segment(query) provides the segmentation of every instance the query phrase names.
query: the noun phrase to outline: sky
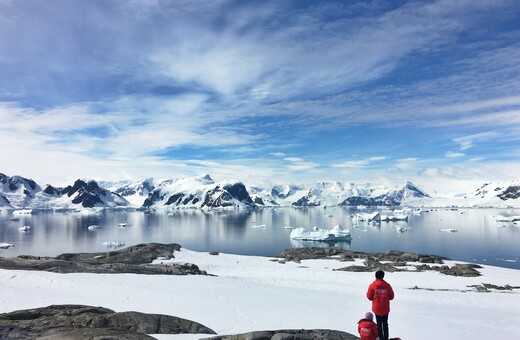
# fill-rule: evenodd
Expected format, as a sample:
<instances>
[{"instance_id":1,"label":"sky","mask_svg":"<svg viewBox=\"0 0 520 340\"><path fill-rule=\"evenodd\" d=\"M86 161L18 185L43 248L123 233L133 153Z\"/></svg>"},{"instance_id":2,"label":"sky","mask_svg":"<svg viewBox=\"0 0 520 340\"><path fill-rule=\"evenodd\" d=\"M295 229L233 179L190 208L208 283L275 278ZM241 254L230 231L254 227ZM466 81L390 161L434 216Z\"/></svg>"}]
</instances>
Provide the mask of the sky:
<instances>
[{"instance_id":1,"label":"sky","mask_svg":"<svg viewBox=\"0 0 520 340\"><path fill-rule=\"evenodd\" d=\"M433 195L470 191L489 181L506 181L520 177L520 4L516 1L486 0L392 1L263 1L133 0L51 1L0 0L0 173L19 175L55 185L68 184L78 178L105 180L172 178L209 174L216 180L235 179L250 183L310 183L318 181L397 183L412 181Z\"/></svg>"}]
</instances>

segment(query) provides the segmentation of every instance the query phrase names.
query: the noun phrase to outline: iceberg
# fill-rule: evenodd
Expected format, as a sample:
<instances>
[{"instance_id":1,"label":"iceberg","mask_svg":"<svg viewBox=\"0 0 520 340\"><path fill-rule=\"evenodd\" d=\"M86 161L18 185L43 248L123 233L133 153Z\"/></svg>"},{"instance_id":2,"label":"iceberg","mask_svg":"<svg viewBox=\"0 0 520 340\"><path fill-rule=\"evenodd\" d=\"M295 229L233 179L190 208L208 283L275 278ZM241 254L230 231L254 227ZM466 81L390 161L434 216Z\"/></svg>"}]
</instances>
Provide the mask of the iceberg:
<instances>
[{"instance_id":1,"label":"iceberg","mask_svg":"<svg viewBox=\"0 0 520 340\"><path fill-rule=\"evenodd\" d=\"M17 210L13 211L13 215L23 215L32 214L32 209L19 209L21 210Z\"/></svg>"},{"instance_id":2,"label":"iceberg","mask_svg":"<svg viewBox=\"0 0 520 340\"><path fill-rule=\"evenodd\" d=\"M408 216L406 215L381 215L381 221L406 221L408 220Z\"/></svg>"},{"instance_id":3,"label":"iceberg","mask_svg":"<svg viewBox=\"0 0 520 340\"><path fill-rule=\"evenodd\" d=\"M496 221L499 222L513 222L520 221L520 216L502 216L500 215L496 217Z\"/></svg>"},{"instance_id":4,"label":"iceberg","mask_svg":"<svg viewBox=\"0 0 520 340\"><path fill-rule=\"evenodd\" d=\"M394 228L396 232L404 233L404 232L408 231L408 228L407 228L403 226L395 226L395 228Z\"/></svg>"},{"instance_id":5,"label":"iceberg","mask_svg":"<svg viewBox=\"0 0 520 340\"><path fill-rule=\"evenodd\" d=\"M6 243L0 243L0 249L7 249L15 246L14 244Z\"/></svg>"},{"instance_id":6,"label":"iceberg","mask_svg":"<svg viewBox=\"0 0 520 340\"><path fill-rule=\"evenodd\" d=\"M403 210L394 210L392 214L386 215L382 215L381 217L381 221L408 221L408 216L407 214L408 210Z\"/></svg>"},{"instance_id":7,"label":"iceberg","mask_svg":"<svg viewBox=\"0 0 520 340\"><path fill-rule=\"evenodd\" d=\"M123 241L105 241L107 242L103 242L102 245L107 247L108 248L113 247L111 248L116 248L120 247L125 246L125 242Z\"/></svg>"},{"instance_id":8,"label":"iceberg","mask_svg":"<svg viewBox=\"0 0 520 340\"><path fill-rule=\"evenodd\" d=\"M341 225L337 225L330 229L322 229L315 226L313 229L297 228L291 231L290 238L295 240L312 241L328 241L351 240L350 229L344 229Z\"/></svg>"},{"instance_id":9,"label":"iceberg","mask_svg":"<svg viewBox=\"0 0 520 340\"><path fill-rule=\"evenodd\" d=\"M358 213L354 215L352 219L354 224L358 224L359 222L376 223L380 222L381 220L381 216L379 212L375 212L371 213Z\"/></svg>"},{"instance_id":10,"label":"iceberg","mask_svg":"<svg viewBox=\"0 0 520 340\"><path fill-rule=\"evenodd\" d=\"M23 226L18 228L18 230L22 232L26 232L30 231L31 227L27 225L25 225Z\"/></svg>"}]
</instances>

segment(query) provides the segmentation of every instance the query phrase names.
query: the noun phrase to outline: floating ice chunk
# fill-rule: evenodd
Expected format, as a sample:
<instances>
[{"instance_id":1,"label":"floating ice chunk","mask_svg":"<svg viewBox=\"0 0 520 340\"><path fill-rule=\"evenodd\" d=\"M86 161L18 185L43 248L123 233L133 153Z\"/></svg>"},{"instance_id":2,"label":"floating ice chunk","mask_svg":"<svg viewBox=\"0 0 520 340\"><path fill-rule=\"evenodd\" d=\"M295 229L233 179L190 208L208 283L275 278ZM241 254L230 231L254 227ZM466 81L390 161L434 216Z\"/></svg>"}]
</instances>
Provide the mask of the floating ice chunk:
<instances>
[{"instance_id":1,"label":"floating ice chunk","mask_svg":"<svg viewBox=\"0 0 520 340\"><path fill-rule=\"evenodd\" d=\"M19 209L21 210L17 210L13 211L13 215L23 215L32 214L32 209Z\"/></svg>"},{"instance_id":2,"label":"floating ice chunk","mask_svg":"<svg viewBox=\"0 0 520 340\"><path fill-rule=\"evenodd\" d=\"M444 229L439 229L440 232L458 232L458 230L453 228L442 228Z\"/></svg>"},{"instance_id":3,"label":"floating ice chunk","mask_svg":"<svg viewBox=\"0 0 520 340\"><path fill-rule=\"evenodd\" d=\"M121 228L125 228L129 225L126 223L120 223L117 225Z\"/></svg>"},{"instance_id":4,"label":"floating ice chunk","mask_svg":"<svg viewBox=\"0 0 520 340\"><path fill-rule=\"evenodd\" d=\"M117 241L113 240L115 241L106 241L101 244L107 247L116 248L120 247L125 246L125 242L123 241Z\"/></svg>"},{"instance_id":5,"label":"floating ice chunk","mask_svg":"<svg viewBox=\"0 0 520 340\"><path fill-rule=\"evenodd\" d=\"M408 216L404 214L395 214L395 213L392 215L381 215L381 221L406 221L408 220Z\"/></svg>"},{"instance_id":6,"label":"floating ice chunk","mask_svg":"<svg viewBox=\"0 0 520 340\"><path fill-rule=\"evenodd\" d=\"M6 243L0 243L0 249L7 249L15 246L14 244Z\"/></svg>"},{"instance_id":7,"label":"floating ice chunk","mask_svg":"<svg viewBox=\"0 0 520 340\"><path fill-rule=\"evenodd\" d=\"M496 221L499 222L511 222L520 221L520 216L502 216L500 215L496 217Z\"/></svg>"},{"instance_id":8,"label":"floating ice chunk","mask_svg":"<svg viewBox=\"0 0 520 340\"><path fill-rule=\"evenodd\" d=\"M31 230L31 227L27 225L25 225L23 226L18 228L19 231L23 232L27 232Z\"/></svg>"},{"instance_id":9,"label":"floating ice chunk","mask_svg":"<svg viewBox=\"0 0 520 340\"><path fill-rule=\"evenodd\" d=\"M321 229L316 226L313 229L297 228L291 231L290 238L297 240L314 241L330 241L347 240L351 239L350 230L346 229L339 225L335 225L332 229Z\"/></svg>"},{"instance_id":10,"label":"floating ice chunk","mask_svg":"<svg viewBox=\"0 0 520 340\"><path fill-rule=\"evenodd\" d=\"M352 221L356 224L360 222L376 222L376 223L381 221L381 216L379 212L374 212L372 213L358 213L353 216Z\"/></svg>"},{"instance_id":11,"label":"floating ice chunk","mask_svg":"<svg viewBox=\"0 0 520 340\"><path fill-rule=\"evenodd\" d=\"M98 225L90 225L89 227L88 225L88 230L92 231L97 230L99 230L101 227Z\"/></svg>"}]
</instances>

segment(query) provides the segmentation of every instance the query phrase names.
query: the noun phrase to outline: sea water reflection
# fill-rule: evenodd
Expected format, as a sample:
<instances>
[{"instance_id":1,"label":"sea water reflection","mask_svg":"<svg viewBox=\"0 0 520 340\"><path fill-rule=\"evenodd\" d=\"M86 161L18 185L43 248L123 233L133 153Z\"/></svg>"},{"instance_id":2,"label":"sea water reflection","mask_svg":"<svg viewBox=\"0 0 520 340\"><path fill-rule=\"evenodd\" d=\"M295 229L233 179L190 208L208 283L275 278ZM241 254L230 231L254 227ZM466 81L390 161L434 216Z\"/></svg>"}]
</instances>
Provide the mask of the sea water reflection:
<instances>
[{"instance_id":1,"label":"sea water reflection","mask_svg":"<svg viewBox=\"0 0 520 340\"><path fill-rule=\"evenodd\" d=\"M487 209L451 210L440 209L409 216L408 222L384 222L374 225L363 223L353 225L351 215L356 212L343 208L311 208L305 209L278 208L249 211L205 212L197 210L181 210L149 214L142 211L105 211L98 213L60 213L42 212L31 215L0 215L0 242L11 243L16 247L0 250L0 256L12 256L23 254L54 256L66 252L90 252L110 250L103 243L107 241L124 241L126 246L147 242L178 243L186 248L199 251L216 251L246 255L278 255L286 248L308 246L328 247L334 246L357 251L375 251L398 250L443 255L454 259L520 269L520 224L496 222L496 215L520 215L520 211ZM337 224L351 229L352 241L331 243L294 241L289 238L291 227L302 227L311 228L315 226L330 228ZM30 231L22 232L18 228L30 225ZM99 225L99 230L88 230L90 225ZM441 232L440 229L455 229L459 232Z\"/></svg>"}]
</instances>

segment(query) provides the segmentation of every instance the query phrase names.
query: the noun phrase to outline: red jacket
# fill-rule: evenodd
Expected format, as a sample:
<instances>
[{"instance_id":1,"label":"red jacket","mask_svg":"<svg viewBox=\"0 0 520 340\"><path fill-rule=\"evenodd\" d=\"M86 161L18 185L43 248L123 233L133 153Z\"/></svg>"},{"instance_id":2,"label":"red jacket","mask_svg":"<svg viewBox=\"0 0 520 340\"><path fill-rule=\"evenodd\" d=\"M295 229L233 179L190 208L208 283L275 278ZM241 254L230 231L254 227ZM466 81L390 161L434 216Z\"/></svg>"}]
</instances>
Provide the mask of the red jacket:
<instances>
[{"instance_id":1,"label":"red jacket","mask_svg":"<svg viewBox=\"0 0 520 340\"><path fill-rule=\"evenodd\" d=\"M372 320L364 319L363 319L358 322L358 331L362 340L374 340L378 337L378 333L377 326Z\"/></svg>"},{"instance_id":2,"label":"red jacket","mask_svg":"<svg viewBox=\"0 0 520 340\"><path fill-rule=\"evenodd\" d=\"M394 293L392 287L387 282L382 279L376 279L369 287L367 293L367 297L372 303L372 311L377 315L383 316L389 314L390 310L390 302L394 297Z\"/></svg>"}]
</instances>

